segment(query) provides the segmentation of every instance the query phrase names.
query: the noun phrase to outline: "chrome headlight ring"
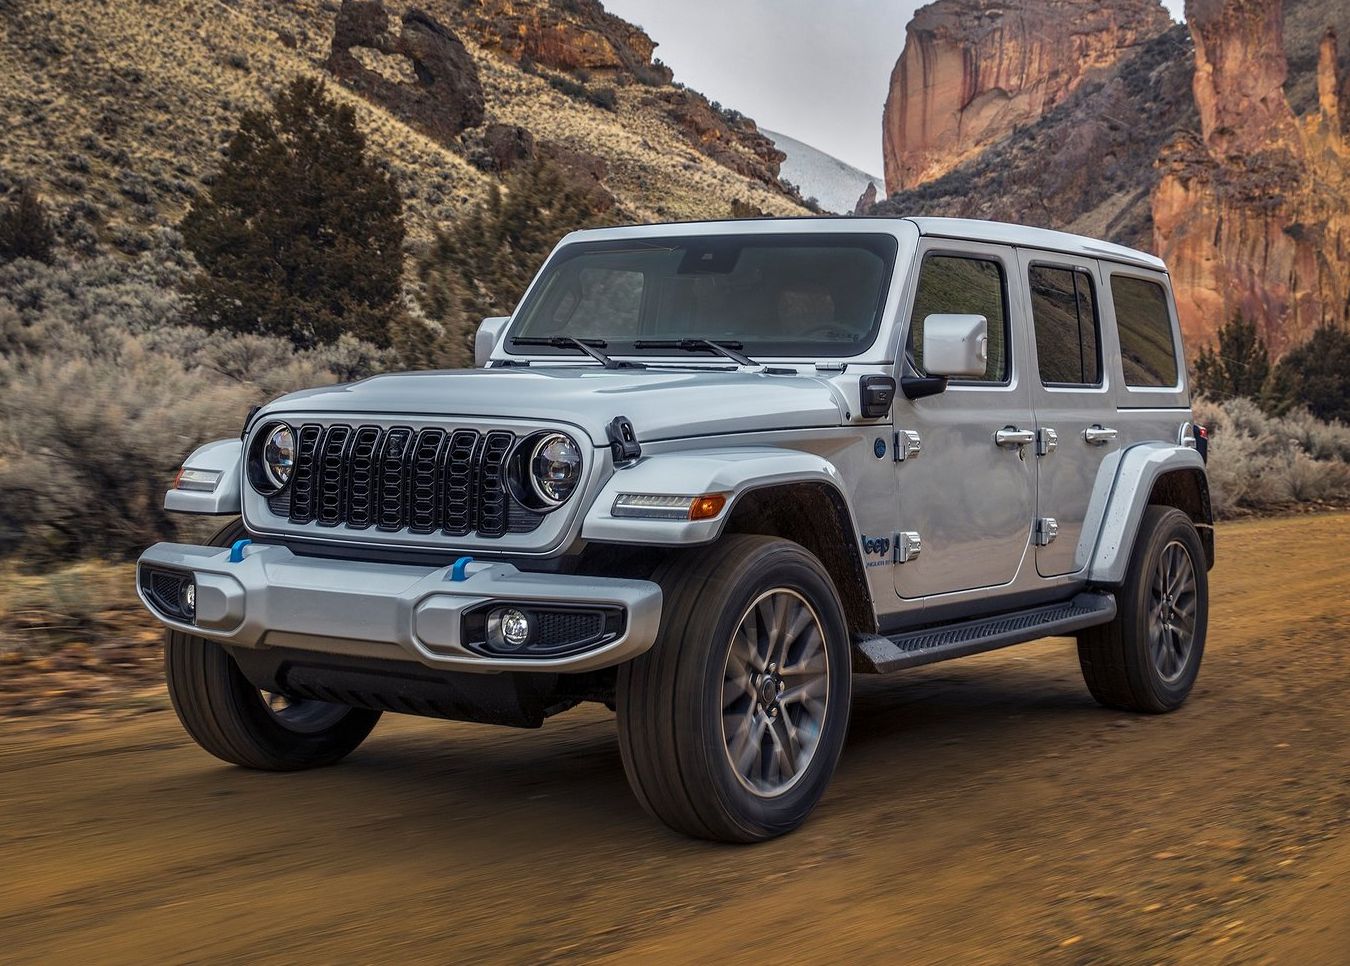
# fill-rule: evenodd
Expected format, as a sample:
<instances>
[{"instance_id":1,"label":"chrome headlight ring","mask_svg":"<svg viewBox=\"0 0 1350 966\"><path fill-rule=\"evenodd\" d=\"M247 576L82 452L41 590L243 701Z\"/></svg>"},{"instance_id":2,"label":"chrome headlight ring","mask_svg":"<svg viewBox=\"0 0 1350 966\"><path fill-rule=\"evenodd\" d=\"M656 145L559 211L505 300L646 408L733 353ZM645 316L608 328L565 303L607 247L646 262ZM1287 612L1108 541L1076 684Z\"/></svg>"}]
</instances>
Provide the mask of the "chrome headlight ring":
<instances>
[{"instance_id":1,"label":"chrome headlight ring","mask_svg":"<svg viewBox=\"0 0 1350 966\"><path fill-rule=\"evenodd\" d=\"M295 431L288 425L282 422L273 422L265 425L253 438L248 459L248 475L250 482L257 491L268 496L278 493L289 483L294 471L296 447Z\"/></svg>"}]
</instances>

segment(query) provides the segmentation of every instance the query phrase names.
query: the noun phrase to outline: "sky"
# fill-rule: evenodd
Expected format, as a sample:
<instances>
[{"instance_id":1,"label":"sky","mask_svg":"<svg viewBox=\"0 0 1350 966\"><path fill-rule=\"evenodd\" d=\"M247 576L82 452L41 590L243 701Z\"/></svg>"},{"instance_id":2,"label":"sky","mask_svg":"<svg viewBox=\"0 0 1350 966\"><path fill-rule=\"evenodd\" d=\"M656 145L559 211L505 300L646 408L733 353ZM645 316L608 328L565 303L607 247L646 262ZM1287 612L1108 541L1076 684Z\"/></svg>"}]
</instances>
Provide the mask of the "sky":
<instances>
[{"instance_id":1,"label":"sky","mask_svg":"<svg viewBox=\"0 0 1350 966\"><path fill-rule=\"evenodd\" d=\"M656 56L673 69L677 80L755 119L759 125L805 142L875 176L882 176L881 115L892 70L903 47L906 26L920 0L602 0L608 10L643 27L659 45ZM1175 19L1180 19L1183 0L1162 0Z\"/></svg>"}]
</instances>

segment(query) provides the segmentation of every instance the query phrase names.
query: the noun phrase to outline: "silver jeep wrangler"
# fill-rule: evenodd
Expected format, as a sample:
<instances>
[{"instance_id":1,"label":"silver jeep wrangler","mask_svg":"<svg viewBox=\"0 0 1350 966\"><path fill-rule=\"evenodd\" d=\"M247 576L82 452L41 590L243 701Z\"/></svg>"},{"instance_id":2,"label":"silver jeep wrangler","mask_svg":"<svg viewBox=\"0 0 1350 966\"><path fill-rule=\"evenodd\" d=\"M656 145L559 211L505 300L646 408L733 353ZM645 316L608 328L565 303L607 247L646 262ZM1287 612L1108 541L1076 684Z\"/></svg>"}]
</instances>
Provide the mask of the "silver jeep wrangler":
<instances>
[{"instance_id":1,"label":"silver jeep wrangler","mask_svg":"<svg viewBox=\"0 0 1350 966\"><path fill-rule=\"evenodd\" d=\"M1193 425L1174 303L1165 266L1149 254L1066 234L973 220L848 218L641 226L577 232L558 245L511 317L485 320L477 336L478 369L392 375L286 395L250 415L240 439L214 442L191 453L165 503L170 510L233 518L207 546L158 543L139 559L138 593L167 630L166 669L172 701L186 729L205 750L235 765L282 771L331 764L356 749L385 711L530 728L587 700L616 710L621 754L635 794L654 816L688 835L739 843L775 837L802 824L824 792L844 746L854 674L881 674L1051 636L1076 635L1081 668L1092 696L1109 707L1157 714L1180 706L1195 682L1204 649L1213 534L1201 432Z\"/></svg>"}]
</instances>

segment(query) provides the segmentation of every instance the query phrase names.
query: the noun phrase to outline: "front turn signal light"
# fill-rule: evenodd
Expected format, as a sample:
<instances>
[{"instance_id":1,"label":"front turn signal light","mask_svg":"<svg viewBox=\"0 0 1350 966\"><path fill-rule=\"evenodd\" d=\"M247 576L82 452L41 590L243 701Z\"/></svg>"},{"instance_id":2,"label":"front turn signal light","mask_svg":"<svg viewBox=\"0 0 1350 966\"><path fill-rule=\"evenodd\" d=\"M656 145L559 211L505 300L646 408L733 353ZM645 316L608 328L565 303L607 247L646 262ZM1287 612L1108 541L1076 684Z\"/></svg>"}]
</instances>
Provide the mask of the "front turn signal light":
<instances>
[{"instance_id":1,"label":"front turn signal light","mask_svg":"<svg viewBox=\"0 0 1350 966\"><path fill-rule=\"evenodd\" d=\"M724 494L717 493L700 496L694 499L689 511L689 520L694 521L715 518L726 505L726 498Z\"/></svg>"}]
</instances>

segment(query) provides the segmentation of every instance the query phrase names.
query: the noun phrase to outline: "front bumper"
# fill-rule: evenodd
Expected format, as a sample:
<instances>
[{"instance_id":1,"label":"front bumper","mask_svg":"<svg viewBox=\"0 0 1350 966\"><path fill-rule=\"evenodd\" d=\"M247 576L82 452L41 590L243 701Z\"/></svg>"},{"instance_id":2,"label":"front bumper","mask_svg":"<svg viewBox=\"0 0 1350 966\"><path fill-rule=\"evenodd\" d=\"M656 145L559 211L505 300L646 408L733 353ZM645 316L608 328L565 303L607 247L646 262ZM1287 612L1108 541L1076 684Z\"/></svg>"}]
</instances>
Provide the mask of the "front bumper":
<instances>
[{"instance_id":1,"label":"front bumper","mask_svg":"<svg viewBox=\"0 0 1350 966\"><path fill-rule=\"evenodd\" d=\"M523 572L508 564L480 562L462 568L397 565L299 556L279 545L246 545L233 563L229 549L160 542L147 550L138 561L137 591L143 603L166 626L239 648L283 647L314 652L415 661L429 667L478 672L523 671L579 672L621 664L646 651L655 641L661 615L661 590L651 581ZM541 607L563 605L622 609L623 619L617 636L589 649L556 657L486 655L471 649L463 638L466 613L494 603ZM195 620L189 623L167 612L161 601L146 593L146 576L155 573L190 575L195 582Z\"/></svg>"}]
</instances>

